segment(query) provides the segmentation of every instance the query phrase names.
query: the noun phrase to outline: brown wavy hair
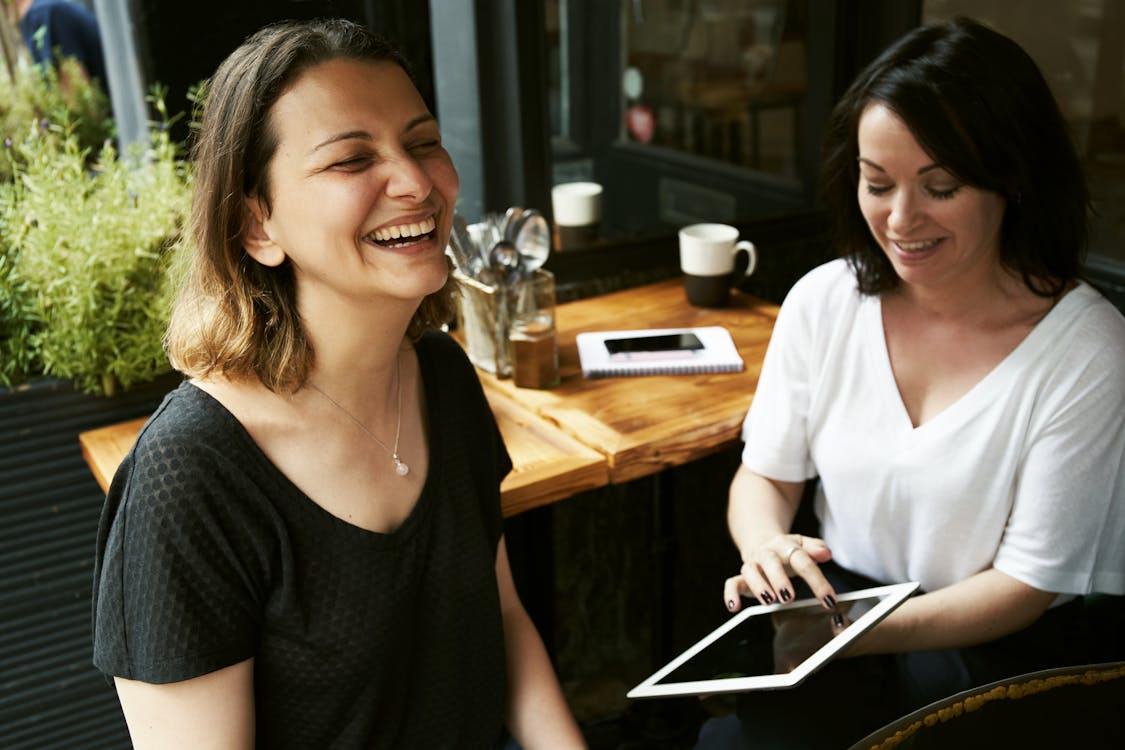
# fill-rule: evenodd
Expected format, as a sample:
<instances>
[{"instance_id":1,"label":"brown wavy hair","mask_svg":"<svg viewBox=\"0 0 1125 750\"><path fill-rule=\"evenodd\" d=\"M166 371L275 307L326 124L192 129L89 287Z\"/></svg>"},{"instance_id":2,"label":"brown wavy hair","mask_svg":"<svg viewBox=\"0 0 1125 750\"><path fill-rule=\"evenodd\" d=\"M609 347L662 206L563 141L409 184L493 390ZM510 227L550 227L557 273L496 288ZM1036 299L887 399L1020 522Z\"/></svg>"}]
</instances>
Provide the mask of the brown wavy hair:
<instances>
[{"instance_id":1,"label":"brown wavy hair","mask_svg":"<svg viewBox=\"0 0 1125 750\"><path fill-rule=\"evenodd\" d=\"M275 268L261 265L246 253L241 241L246 225L245 196L257 196L267 214L271 209L268 166L278 144L268 116L271 106L302 72L333 59L396 63L410 76L410 66L393 46L356 23L334 19L271 24L251 36L220 65L205 87L201 124L193 149L195 176L190 228L192 245L182 264L181 278L164 344L174 368L194 378L220 375L236 381L255 377L271 390L292 392L304 385L315 355L299 316L294 273L288 259ZM452 320L455 308L456 283L451 275L442 289L424 298L408 326L407 335L413 339Z\"/></svg>"}]
</instances>

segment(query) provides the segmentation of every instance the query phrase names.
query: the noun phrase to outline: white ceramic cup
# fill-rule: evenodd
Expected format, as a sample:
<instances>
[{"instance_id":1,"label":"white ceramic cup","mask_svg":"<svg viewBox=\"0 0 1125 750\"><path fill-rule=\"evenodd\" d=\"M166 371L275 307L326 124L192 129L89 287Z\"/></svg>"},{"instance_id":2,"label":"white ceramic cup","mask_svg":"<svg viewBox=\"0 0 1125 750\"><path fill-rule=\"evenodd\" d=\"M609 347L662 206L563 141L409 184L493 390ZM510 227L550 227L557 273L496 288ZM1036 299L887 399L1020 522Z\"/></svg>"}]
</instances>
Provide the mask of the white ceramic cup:
<instances>
[{"instance_id":1,"label":"white ceramic cup","mask_svg":"<svg viewBox=\"0 0 1125 750\"><path fill-rule=\"evenodd\" d=\"M557 185L552 188L552 209L554 221L558 233L559 249L568 249L590 245L599 236L602 213L602 200L603 188L601 184L594 182L571 182Z\"/></svg>"},{"instance_id":2,"label":"white ceramic cup","mask_svg":"<svg viewBox=\"0 0 1125 750\"><path fill-rule=\"evenodd\" d=\"M714 223L701 223L680 228L679 235L680 264L684 277L686 295L690 304L701 307L722 307L728 302L730 288L755 272L758 260L757 250L752 242L739 239L739 230L729 225ZM740 274L735 274L736 258L740 252L747 252L748 260L746 270Z\"/></svg>"}]
</instances>

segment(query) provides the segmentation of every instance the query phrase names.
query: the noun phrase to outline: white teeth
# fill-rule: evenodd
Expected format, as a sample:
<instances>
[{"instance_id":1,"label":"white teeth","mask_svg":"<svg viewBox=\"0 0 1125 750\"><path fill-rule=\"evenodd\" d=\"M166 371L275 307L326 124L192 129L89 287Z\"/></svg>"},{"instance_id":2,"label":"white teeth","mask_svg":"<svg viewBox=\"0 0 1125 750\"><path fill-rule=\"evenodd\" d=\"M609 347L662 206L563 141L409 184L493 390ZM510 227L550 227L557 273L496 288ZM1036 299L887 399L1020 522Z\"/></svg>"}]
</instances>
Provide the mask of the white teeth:
<instances>
[{"instance_id":1,"label":"white teeth","mask_svg":"<svg viewBox=\"0 0 1125 750\"><path fill-rule=\"evenodd\" d=\"M896 243L902 250L910 252L918 251L927 249L936 245L939 240L933 239L935 240L930 240L914 242L898 242Z\"/></svg>"},{"instance_id":2,"label":"white teeth","mask_svg":"<svg viewBox=\"0 0 1125 750\"><path fill-rule=\"evenodd\" d=\"M432 217L424 219L420 222L382 228L372 232L370 236L375 240L381 242L387 242L397 239L419 237L430 233L435 229L436 223Z\"/></svg>"}]
</instances>

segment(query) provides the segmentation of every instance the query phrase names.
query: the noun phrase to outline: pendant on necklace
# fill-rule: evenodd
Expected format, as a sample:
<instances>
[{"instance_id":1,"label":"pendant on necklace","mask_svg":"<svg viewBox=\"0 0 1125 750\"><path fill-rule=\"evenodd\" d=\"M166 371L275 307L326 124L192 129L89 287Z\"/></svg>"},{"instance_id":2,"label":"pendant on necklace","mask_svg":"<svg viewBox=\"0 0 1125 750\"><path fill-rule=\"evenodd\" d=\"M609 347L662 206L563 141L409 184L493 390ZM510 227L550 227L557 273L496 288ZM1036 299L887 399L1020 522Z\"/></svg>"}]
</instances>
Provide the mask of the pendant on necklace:
<instances>
[{"instance_id":1,"label":"pendant on necklace","mask_svg":"<svg viewBox=\"0 0 1125 750\"><path fill-rule=\"evenodd\" d=\"M399 459L397 455L392 456L394 462L396 474L400 476L406 476L410 470L407 464Z\"/></svg>"}]
</instances>

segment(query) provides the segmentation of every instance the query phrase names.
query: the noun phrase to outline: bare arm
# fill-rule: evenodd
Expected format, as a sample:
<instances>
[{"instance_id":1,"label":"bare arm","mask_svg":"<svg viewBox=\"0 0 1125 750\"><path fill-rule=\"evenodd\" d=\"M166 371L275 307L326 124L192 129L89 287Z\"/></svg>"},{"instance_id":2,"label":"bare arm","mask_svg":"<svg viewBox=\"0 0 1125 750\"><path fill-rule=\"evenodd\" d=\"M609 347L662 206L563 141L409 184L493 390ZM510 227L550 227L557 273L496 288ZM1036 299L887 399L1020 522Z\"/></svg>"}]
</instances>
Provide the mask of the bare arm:
<instances>
[{"instance_id":1,"label":"bare arm","mask_svg":"<svg viewBox=\"0 0 1125 750\"><path fill-rule=\"evenodd\" d=\"M533 624L519 599L511 574L505 541L501 538L496 561L496 572L499 589L504 630L508 685L507 720L509 730L523 748L585 748L586 744L568 707L544 646Z\"/></svg>"},{"instance_id":2,"label":"bare arm","mask_svg":"<svg viewBox=\"0 0 1125 750\"><path fill-rule=\"evenodd\" d=\"M773 537L788 532L798 509L803 483L783 482L766 478L754 472L742 463L738 469L731 485L729 493L728 522L733 539L745 559L748 552L767 542Z\"/></svg>"},{"instance_id":3,"label":"bare arm","mask_svg":"<svg viewBox=\"0 0 1125 750\"><path fill-rule=\"evenodd\" d=\"M847 651L849 656L965 647L1000 638L1028 626L1046 611L1056 594L1035 589L994 568L990 568L952 585L913 598L904 603Z\"/></svg>"},{"instance_id":4,"label":"bare arm","mask_svg":"<svg viewBox=\"0 0 1125 750\"><path fill-rule=\"evenodd\" d=\"M849 656L963 647L993 640L1028 626L1044 613L1057 594L1035 589L995 569L989 569L948 587L909 599L847 651ZM831 558L831 553L821 540L787 533L800 499L801 485L766 479L741 466L731 485L728 519L730 530L744 562L740 574L728 580L723 595L732 611L740 609L739 594L747 594L763 600L762 591L777 596L776 592L790 584L788 571L801 575L821 600L825 594L836 596L818 570L818 564ZM799 551L789 555L799 541Z\"/></svg>"},{"instance_id":5,"label":"bare arm","mask_svg":"<svg viewBox=\"0 0 1125 750\"><path fill-rule=\"evenodd\" d=\"M741 464L731 484L728 511L728 526L743 563L739 574L728 579L724 588L724 602L732 613L741 609L740 595L755 597L764 604L791 600L794 591L790 578L790 572L800 575L808 584L816 597L831 607L835 593L817 565L831 559L831 552L821 539L788 533L800 503L804 482L784 482L763 477Z\"/></svg>"},{"instance_id":6,"label":"bare arm","mask_svg":"<svg viewBox=\"0 0 1125 750\"><path fill-rule=\"evenodd\" d=\"M115 683L134 747L138 750L187 748L205 750L248 750L254 748L255 736L253 677L253 660L251 659L202 676L179 682L164 684L151 684L117 677Z\"/></svg>"}]
</instances>

